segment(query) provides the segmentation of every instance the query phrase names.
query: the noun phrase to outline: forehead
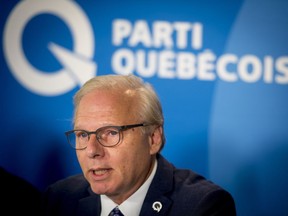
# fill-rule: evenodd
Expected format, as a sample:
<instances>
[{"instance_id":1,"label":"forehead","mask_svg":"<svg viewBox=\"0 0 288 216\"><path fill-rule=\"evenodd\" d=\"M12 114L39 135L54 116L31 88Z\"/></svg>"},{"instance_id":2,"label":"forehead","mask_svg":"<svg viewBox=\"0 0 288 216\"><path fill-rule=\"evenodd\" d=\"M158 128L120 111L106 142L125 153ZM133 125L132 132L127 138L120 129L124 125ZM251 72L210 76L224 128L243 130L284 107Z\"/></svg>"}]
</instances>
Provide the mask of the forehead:
<instances>
[{"instance_id":1,"label":"forehead","mask_svg":"<svg viewBox=\"0 0 288 216\"><path fill-rule=\"evenodd\" d=\"M88 121L86 120L93 119L99 121L107 121L107 123L118 123L116 122L122 123L126 119L132 119L133 111L135 107L135 95L127 94L120 92L111 91L107 90L94 90L86 95L80 100L75 117L75 123L83 120Z\"/></svg>"}]
</instances>

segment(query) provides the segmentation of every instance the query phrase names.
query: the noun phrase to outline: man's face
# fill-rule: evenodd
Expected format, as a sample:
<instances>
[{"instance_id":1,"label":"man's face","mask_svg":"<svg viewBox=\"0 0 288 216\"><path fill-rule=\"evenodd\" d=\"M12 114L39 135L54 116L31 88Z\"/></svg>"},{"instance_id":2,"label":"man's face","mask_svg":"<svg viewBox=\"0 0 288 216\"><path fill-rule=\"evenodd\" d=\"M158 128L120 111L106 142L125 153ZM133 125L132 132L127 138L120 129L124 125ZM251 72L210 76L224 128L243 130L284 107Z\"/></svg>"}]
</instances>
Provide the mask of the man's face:
<instances>
[{"instance_id":1,"label":"man's face","mask_svg":"<svg viewBox=\"0 0 288 216\"><path fill-rule=\"evenodd\" d=\"M160 148L160 139L161 135L158 128L151 134L146 135L141 132L141 127L135 128L123 131L123 136L118 145L114 147L103 147L96 139L95 134L91 135L87 148L83 150L77 150L77 156L84 175L91 185L92 190L98 194L105 194L119 204L135 192L143 183L151 172L153 159ZM101 127L110 125L117 126L142 123L137 120L132 114L135 110L135 97L124 97L117 94L112 94L108 91L92 91L81 99L75 118L75 124L74 129L82 129L88 131L94 131Z\"/></svg>"}]
</instances>

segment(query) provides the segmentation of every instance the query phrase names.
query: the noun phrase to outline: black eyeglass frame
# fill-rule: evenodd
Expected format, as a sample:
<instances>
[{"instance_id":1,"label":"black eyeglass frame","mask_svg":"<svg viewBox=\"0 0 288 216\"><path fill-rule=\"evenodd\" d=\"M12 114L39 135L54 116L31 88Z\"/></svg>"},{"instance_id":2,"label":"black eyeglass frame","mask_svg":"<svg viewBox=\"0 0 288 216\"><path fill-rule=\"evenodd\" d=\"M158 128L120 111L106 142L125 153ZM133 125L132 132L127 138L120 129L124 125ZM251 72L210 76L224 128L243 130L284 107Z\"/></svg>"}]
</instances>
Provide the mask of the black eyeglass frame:
<instances>
[{"instance_id":1,"label":"black eyeglass frame","mask_svg":"<svg viewBox=\"0 0 288 216\"><path fill-rule=\"evenodd\" d=\"M73 146L70 141L69 136L71 134L76 132L74 131L82 131L86 133L87 133L88 137L88 142L91 134L95 134L97 140L102 146L110 148L110 147L114 147L120 143L120 139L121 141L123 136L122 133L123 131L137 127L148 126L149 124L142 123L140 124L136 124L117 126L113 126L113 125L101 127L94 131L89 131L80 129L70 130L65 132L66 137L68 141L68 142L73 149L78 150L82 150L86 148L88 146L86 146L82 148L76 148L74 144ZM97 136L98 132L106 128L114 128L118 130L119 132L119 139L117 143L113 145L108 145L110 146L104 145L101 141L101 140L99 136Z\"/></svg>"}]
</instances>

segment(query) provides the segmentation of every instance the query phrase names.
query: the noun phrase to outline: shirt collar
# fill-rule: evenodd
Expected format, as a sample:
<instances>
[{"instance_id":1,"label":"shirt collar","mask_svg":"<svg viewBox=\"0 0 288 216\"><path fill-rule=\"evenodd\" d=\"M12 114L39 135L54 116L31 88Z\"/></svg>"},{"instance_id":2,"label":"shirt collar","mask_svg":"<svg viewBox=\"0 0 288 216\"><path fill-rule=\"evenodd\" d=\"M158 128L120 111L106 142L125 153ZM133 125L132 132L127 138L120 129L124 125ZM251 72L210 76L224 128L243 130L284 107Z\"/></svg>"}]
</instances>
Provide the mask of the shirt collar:
<instances>
[{"instance_id":1,"label":"shirt collar","mask_svg":"<svg viewBox=\"0 0 288 216\"><path fill-rule=\"evenodd\" d=\"M153 169L149 177L148 178L140 188L126 200L118 206L121 212L125 215L139 215L141 210L142 205L144 201L146 194L153 179L156 172L157 166L157 159L156 159L154 164ZM101 212L101 216L105 216L109 215L110 211L118 205L115 203L109 198L105 195L100 195L101 201L102 210Z\"/></svg>"}]
</instances>

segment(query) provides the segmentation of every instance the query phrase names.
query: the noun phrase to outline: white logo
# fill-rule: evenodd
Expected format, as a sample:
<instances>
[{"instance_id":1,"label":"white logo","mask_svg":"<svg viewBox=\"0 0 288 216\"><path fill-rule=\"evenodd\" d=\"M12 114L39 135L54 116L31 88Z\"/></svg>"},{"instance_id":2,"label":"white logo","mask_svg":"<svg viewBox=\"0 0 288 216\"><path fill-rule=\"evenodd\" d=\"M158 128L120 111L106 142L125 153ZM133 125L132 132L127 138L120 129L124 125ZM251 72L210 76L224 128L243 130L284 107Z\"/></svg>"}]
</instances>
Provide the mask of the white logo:
<instances>
[{"instance_id":1,"label":"white logo","mask_svg":"<svg viewBox=\"0 0 288 216\"><path fill-rule=\"evenodd\" d=\"M93 31L88 18L78 5L74 1L60 0L43 0L41 1L27 0L19 3L13 10L9 16L4 31L4 53L8 65L15 78L25 87L29 90L37 94L48 96L60 95L71 90L77 85L83 86L84 82L96 75L97 65L92 60L94 53L94 38ZM31 18L42 13L48 13L59 17L69 28L73 37L74 49L75 50L71 51L63 47L52 42L47 47L63 66L62 69L53 73L47 73L39 70L29 63L22 48L22 35L25 27Z\"/></svg>"},{"instance_id":2,"label":"white logo","mask_svg":"<svg viewBox=\"0 0 288 216\"><path fill-rule=\"evenodd\" d=\"M153 210L158 211L156 212L160 212L161 208L162 210L162 206L161 202L157 201L155 202L154 202L152 206Z\"/></svg>"}]
</instances>

